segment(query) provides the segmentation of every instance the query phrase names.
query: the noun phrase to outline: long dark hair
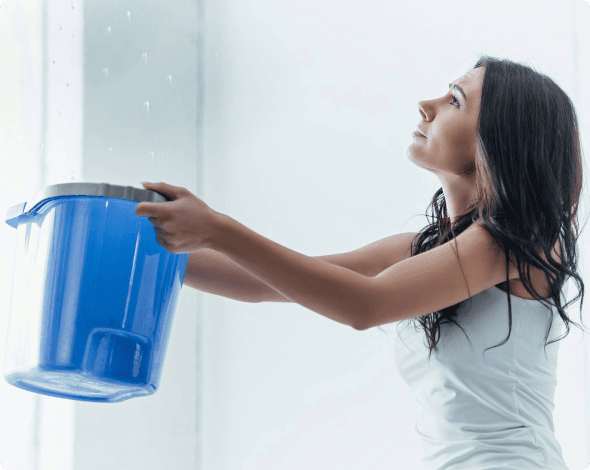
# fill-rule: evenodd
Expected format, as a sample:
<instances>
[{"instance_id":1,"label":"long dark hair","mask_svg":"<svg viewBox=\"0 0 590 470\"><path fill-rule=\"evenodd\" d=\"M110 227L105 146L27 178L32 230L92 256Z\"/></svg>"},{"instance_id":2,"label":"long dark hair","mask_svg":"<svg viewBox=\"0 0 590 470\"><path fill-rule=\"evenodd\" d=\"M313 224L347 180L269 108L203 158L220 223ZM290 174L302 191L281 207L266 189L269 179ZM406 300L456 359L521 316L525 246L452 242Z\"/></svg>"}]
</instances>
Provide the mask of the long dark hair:
<instances>
[{"instance_id":1,"label":"long dark hair","mask_svg":"<svg viewBox=\"0 0 590 470\"><path fill-rule=\"evenodd\" d=\"M570 333L569 322L582 329L577 323L570 320L564 309L580 297L580 293L562 308L560 298L563 287L570 277L575 278L581 294L580 319L584 294L584 283L578 272L578 206L583 185L582 154L577 115L569 97L553 80L528 66L483 55L473 68L485 67L476 139L476 153L474 161L476 175L477 201L451 225L442 188L437 190L430 203L432 222L414 237L410 256L425 252L455 238L476 221L488 231L505 255L507 276L503 284L509 307L509 336L494 348L506 343L510 337L512 325L509 273L509 257L516 260L521 279L529 294L549 308L553 307L534 290L524 263L543 271L550 286L550 296L567 328L566 335L549 343L561 340ZM429 360L433 350L438 353L441 324L452 322L464 331L453 318L460 303L411 320L422 324L429 344ZM551 252L560 236L563 263L554 261ZM552 326L550 322L545 338L546 342ZM548 262L538 255L541 248Z\"/></svg>"}]
</instances>

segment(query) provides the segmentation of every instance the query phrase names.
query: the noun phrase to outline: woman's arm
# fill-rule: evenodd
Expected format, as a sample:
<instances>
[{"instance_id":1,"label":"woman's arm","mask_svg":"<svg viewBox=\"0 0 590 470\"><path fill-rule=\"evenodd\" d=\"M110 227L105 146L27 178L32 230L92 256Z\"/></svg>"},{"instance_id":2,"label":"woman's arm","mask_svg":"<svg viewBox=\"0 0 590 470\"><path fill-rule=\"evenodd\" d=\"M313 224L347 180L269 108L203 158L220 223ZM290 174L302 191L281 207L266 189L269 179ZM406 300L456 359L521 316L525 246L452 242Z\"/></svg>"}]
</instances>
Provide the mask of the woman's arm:
<instances>
[{"instance_id":1,"label":"woman's arm","mask_svg":"<svg viewBox=\"0 0 590 470\"><path fill-rule=\"evenodd\" d=\"M190 253L183 285L205 292L243 302L255 303L268 302L275 302L294 303L226 256L212 249L204 249ZM318 256L313 258L371 277L378 275L384 270L410 256L410 245L416 233L408 232L389 236L349 252Z\"/></svg>"},{"instance_id":2,"label":"woman's arm","mask_svg":"<svg viewBox=\"0 0 590 470\"><path fill-rule=\"evenodd\" d=\"M293 302L254 276L249 272L222 254L211 249L203 249L196 252L190 252L183 284L195 289L215 295L232 299L238 301L251 303L268 302Z\"/></svg>"},{"instance_id":3,"label":"woman's arm","mask_svg":"<svg viewBox=\"0 0 590 470\"><path fill-rule=\"evenodd\" d=\"M366 319L371 316L375 300L372 279L368 276L309 257L287 248L260 235L228 216L221 214L215 221L216 227L207 247L219 252L231 259L263 282L294 302L304 307L339 323L359 329Z\"/></svg>"}]
</instances>

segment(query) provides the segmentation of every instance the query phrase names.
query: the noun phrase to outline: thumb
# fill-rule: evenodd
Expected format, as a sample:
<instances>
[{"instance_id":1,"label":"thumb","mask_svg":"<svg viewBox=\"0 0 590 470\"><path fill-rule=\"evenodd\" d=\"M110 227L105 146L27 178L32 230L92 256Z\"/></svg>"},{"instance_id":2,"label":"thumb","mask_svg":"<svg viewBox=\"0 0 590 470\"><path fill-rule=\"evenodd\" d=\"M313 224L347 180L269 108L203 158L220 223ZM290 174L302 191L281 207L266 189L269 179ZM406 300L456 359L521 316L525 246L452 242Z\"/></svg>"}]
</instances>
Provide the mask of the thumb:
<instances>
[{"instance_id":1,"label":"thumb","mask_svg":"<svg viewBox=\"0 0 590 470\"><path fill-rule=\"evenodd\" d=\"M153 207L155 204L147 202L142 202L138 204L137 204L135 208L135 212L139 217L143 216L154 215L154 207Z\"/></svg>"}]
</instances>

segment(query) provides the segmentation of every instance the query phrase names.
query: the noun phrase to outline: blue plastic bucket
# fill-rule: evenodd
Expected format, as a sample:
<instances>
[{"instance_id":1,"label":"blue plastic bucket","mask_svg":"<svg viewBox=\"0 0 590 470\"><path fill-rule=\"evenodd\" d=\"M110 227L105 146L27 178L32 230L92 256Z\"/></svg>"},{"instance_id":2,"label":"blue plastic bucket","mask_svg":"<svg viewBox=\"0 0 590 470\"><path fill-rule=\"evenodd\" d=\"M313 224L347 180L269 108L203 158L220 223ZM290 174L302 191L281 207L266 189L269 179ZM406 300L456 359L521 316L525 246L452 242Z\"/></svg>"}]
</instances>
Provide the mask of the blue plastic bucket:
<instances>
[{"instance_id":1,"label":"blue plastic bucket","mask_svg":"<svg viewBox=\"0 0 590 470\"><path fill-rule=\"evenodd\" d=\"M112 403L155 393L159 385L173 320L188 261L188 253L174 254L158 245L154 228L147 218L135 215L135 206L140 202L163 202L170 199L156 192L126 186L86 183L70 183L48 186L28 202L10 207L5 222L17 229L17 238L4 369L5 380L16 387L32 392L67 399Z\"/></svg>"}]
</instances>

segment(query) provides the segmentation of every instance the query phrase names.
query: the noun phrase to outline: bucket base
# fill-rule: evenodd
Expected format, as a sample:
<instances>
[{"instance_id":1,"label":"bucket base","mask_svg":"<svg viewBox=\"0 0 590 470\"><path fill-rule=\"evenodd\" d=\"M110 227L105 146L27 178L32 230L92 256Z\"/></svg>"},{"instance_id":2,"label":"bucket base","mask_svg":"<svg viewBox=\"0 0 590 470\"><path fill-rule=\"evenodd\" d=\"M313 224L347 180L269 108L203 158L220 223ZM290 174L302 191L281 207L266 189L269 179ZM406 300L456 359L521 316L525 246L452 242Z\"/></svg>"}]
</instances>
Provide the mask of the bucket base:
<instances>
[{"instance_id":1,"label":"bucket base","mask_svg":"<svg viewBox=\"0 0 590 470\"><path fill-rule=\"evenodd\" d=\"M24 371L16 371L5 375L5 380L12 385L27 391L54 397L68 399L84 401L114 403L137 397L151 395L157 390L150 384L133 386L106 379L99 381L95 378L86 376L81 370L75 371L68 369L52 369L35 367Z\"/></svg>"}]
</instances>

